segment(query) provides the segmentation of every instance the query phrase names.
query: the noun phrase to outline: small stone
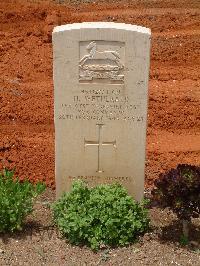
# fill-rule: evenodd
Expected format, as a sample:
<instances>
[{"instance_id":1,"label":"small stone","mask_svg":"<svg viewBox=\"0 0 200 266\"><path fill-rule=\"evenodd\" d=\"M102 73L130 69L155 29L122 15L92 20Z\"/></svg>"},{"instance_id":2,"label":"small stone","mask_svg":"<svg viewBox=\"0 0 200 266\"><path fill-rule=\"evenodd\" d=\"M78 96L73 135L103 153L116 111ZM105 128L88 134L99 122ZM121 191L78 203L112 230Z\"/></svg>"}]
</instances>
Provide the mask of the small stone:
<instances>
[{"instance_id":1,"label":"small stone","mask_svg":"<svg viewBox=\"0 0 200 266\"><path fill-rule=\"evenodd\" d=\"M134 248L133 251L133 253L137 253L141 250L138 248Z\"/></svg>"},{"instance_id":2,"label":"small stone","mask_svg":"<svg viewBox=\"0 0 200 266\"><path fill-rule=\"evenodd\" d=\"M4 254L4 250L0 249L0 255L3 254Z\"/></svg>"},{"instance_id":3,"label":"small stone","mask_svg":"<svg viewBox=\"0 0 200 266\"><path fill-rule=\"evenodd\" d=\"M190 241L190 245L194 248L196 248L200 247L200 244L196 241Z\"/></svg>"}]
</instances>

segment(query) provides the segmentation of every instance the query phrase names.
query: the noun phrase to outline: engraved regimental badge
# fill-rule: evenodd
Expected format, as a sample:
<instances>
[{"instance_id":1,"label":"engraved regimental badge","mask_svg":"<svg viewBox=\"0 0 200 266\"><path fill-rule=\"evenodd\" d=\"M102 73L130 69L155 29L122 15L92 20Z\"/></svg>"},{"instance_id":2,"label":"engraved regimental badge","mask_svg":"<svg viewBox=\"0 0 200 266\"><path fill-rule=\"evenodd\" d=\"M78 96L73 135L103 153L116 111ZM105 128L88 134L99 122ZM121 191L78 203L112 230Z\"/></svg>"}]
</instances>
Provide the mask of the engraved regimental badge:
<instances>
[{"instance_id":1,"label":"engraved regimental badge","mask_svg":"<svg viewBox=\"0 0 200 266\"><path fill-rule=\"evenodd\" d=\"M124 62L125 52L124 43L120 42L95 41L94 41L89 42L80 42L80 50L79 73L79 81L83 83L111 83L118 84L116 83L123 84L124 82Z\"/></svg>"}]
</instances>

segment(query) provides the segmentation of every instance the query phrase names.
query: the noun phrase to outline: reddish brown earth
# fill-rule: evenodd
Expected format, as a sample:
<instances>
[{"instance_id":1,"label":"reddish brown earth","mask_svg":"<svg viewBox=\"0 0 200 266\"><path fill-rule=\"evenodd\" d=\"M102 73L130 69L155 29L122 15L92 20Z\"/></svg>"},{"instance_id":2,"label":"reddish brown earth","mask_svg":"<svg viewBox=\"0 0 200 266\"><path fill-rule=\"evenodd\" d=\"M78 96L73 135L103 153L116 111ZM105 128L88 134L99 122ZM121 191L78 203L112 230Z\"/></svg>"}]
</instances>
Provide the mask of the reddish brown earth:
<instances>
[{"instance_id":1,"label":"reddish brown earth","mask_svg":"<svg viewBox=\"0 0 200 266\"><path fill-rule=\"evenodd\" d=\"M172 0L168 1L120 1L116 4L111 1L79 5L77 0L73 2L77 5L69 5L69 1L64 5L59 5L51 2L31 1L15 1L1 0L0 5L0 65L1 69L0 88L0 168L7 167L11 168L16 167L16 173L22 178L27 176L32 180L45 180L49 186L54 187L54 139L52 61L52 51L51 34L53 27L59 24L87 21L112 21L136 24L151 28L152 34L151 64L149 90L148 129L146 172L146 187L151 186L158 174L180 163L200 164L200 2L183 0L179 1Z\"/></svg>"},{"instance_id":2,"label":"reddish brown earth","mask_svg":"<svg viewBox=\"0 0 200 266\"><path fill-rule=\"evenodd\" d=\"M127 0L122 1L102 0L97 3L82 4L77 0L69 1L65 1L65 5L59 5L54 2L34 0L0 0L0 154L0 171L3 167L16 168L16 173L22 178L28 176L32 181L45 180L49 186L54 187L54 140L53 107L52 54L51 34L53 27L59 24L87 21L110 21L130 23L150 27L152 31L151 65L150 74L146 173L146 187L150 188L160 173L180 163L200 164L200 0ZM49 188L41 200L35 207L35 214L27 224L22 234L0 236L0 265L124 265L184 265L200 266L199 243L200 236L199 219L193 221L191 227L191 240L189 247L183 248L179 243L181 228L173 214L153 208L150 211L151 216L152 232L147 233L140 242L127 248L104 250L96 254L92 253L89 249L70 246L57 236L55 229L51 230L51 214L45 206L45 201L53 201L55 197L54 192Z\"/></svg>"},{"instance_id":3,"label":"reddish brown earth","mask_svg":"<svg viewBox=\"0 0 200 266\"><path fill-rule=\"evenodd\" d=\"M153 180L157 177L159 172L173 167L178 163L184 163L199 164L200 160L200 5L199 1L192 1L191 7L183 1L181 6L176 7L176 1L170 1L164 4L160 1L156 1L158 7L154 8L146 1L138 6L130 4L89 4L74 6L60 6L50 3L40 3L34 4L29 1L4 1L0 2L0 56L1 66L0 89L0 121L1 125L0 132L0 167L16 167L16 171L22 178L27 176L32 180L44 180L54 187L54 140L53 107L52 56L51 31L55 25L75 22L90 21L111 21L137 24L151 28L152 34L151 67L150 75L149 96L146 181L146 186L151 185Z\"/></svg>"}]
</instances>

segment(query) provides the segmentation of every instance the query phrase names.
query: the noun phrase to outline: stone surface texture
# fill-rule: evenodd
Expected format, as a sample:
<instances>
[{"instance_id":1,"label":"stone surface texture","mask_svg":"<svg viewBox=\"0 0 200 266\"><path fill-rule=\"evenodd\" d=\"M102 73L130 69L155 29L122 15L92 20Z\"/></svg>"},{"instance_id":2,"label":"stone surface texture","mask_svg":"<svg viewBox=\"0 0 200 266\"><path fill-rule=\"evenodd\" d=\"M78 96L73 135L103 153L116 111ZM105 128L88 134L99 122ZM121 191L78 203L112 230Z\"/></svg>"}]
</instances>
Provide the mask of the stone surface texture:
<instances>
[{"instance_id":1,"label":"stone surface texture","mask_svg":"<svg viewBox=\"0 0 200 266\"><path fill-rule=\"evenodd\" d=\"M140 201L143 197L144 183L145 149L146 137L148 86L150 45L150 30L146 28L127 24L107 22L92 22L71 24L56 27L53 32L54 76L54 98L55 144L56 184L57 198L61 195L63 191L69 191L73 180L77 178L85 180L91 186L102 183L109 183L118 182L124 185L135 199Z\"/></svg>"}]
</instances>

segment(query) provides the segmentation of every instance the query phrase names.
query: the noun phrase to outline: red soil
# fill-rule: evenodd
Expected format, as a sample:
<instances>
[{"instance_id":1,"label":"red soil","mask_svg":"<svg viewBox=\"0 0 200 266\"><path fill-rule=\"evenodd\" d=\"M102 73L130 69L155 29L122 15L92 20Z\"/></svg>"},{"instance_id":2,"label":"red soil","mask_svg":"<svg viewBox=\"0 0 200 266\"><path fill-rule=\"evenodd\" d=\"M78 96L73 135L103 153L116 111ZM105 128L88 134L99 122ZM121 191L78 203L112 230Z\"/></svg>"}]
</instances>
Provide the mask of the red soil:
<instances>
[{"instance_id":1,"label":"red soil","mask_svg":"<svg viewBox=\"0 0 200 266\"><path fill-rule=\"evenodd\" d=\"M106 1L99 4L65 5L60 6L50 2L38 2L19 0L13 1L1 0L0 5L0 65L1 69L0 84L0 169L7 167L11 168L16 167L16 173L22 178L27 176L32 180L44 180L54 188L54 139L52 61L52 51L51 34L53 27L59 24L88 21L111 21L135 24L152 28L152 37L151 64L149 90L148 128L146 174L146 187L151 186L158 174L180 163L200 164L200 2L183 0L177 1L173 0L163 1L159 0L151 1L118 1L118 4Z\"/></svg>"}]
</instances>

